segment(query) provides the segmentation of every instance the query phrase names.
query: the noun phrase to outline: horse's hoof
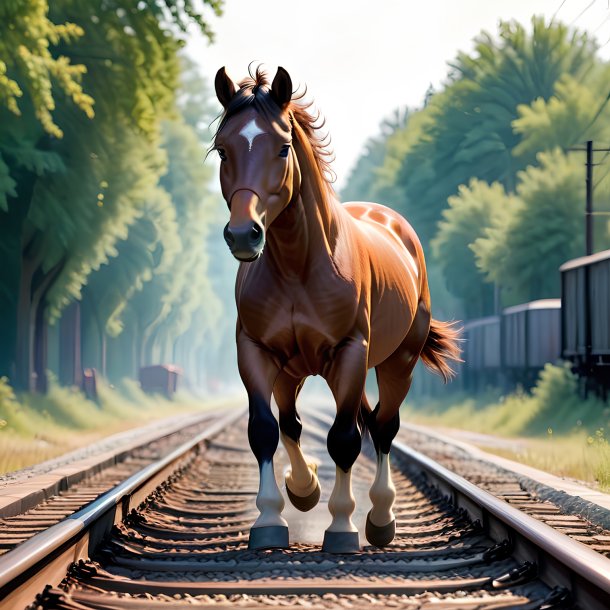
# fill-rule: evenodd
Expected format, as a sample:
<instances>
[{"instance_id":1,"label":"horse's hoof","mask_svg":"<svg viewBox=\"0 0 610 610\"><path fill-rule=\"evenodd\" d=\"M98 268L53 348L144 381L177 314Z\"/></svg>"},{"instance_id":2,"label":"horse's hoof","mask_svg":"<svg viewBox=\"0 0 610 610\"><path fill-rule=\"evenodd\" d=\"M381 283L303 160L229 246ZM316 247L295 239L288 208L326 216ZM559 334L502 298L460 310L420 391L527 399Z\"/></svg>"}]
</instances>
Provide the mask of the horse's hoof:
<instances>
[{"instance_id":1,"label":"horse's hoof","mask_svg":"<svg viewBox=\"0 0 610 610\"><path fill-rule=\"evenodd\" d=\"M250 533L248 547L251 550L259 550L279 548L289 548L289 536L288 527L279 525L268 526L256 527L251 528Z\"/></svg>"},{"instance_id":2,"label":"horse's hoof","mask_svg":"<svg viewBox=\"0 0 610 610\"><path fill-rule=\"evenodd\" d=\"M365 534L368 541L371 545L378 547L384 547L393 541L396 531L396 521L394 518L391 522L384 526L378 526L373 523L370 518L370 511L367 516L366 523Z\"/></svg>"},{"instance_id":3,"label":"horse's hoof","mask_svg":"<svg viewBox=\"0 0 610 610\"><path fill-rule=\"evenodd\" d=\"M358 532L337 532L325 530L322 551L337 554L357 553L360 551L359 536Z\"/></svg>"},{"instance_id":4,"label":"horse's hoof","mask_svg":"<svg viewBox=\"0 0 610 610\"><path fill-rule=\"evenodd\" d=\"M315 489L309 495L304 497L294 494L290 489L286 482L286 489L288 497L293 506L299 510L299 511L306 512L315 507L319 502L321 490L319 482L318 480Z\"/></svg>"}]
</instances>

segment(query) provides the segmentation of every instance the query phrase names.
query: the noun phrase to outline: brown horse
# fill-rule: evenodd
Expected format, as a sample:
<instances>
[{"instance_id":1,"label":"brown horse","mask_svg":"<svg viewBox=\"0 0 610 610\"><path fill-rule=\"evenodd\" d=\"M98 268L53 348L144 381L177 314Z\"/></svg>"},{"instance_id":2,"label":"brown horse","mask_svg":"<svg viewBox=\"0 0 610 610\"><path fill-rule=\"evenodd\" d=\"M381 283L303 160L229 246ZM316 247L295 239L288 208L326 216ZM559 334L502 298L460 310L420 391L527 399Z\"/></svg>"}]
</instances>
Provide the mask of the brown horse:
<instances>
[{"instance_id":1,"label":"brown horse","mask_svg":"<svg viewBox=\"0 0 610 610\"><path fill-rule=\"evenodd\" d=\"M307 106L292 98L292 82L286 70L279 68L271 86L260 69L236 87L222 67L215 77L216 95L225 109L213 144L221 159L220 177L222 192L231 212L223 235L233 254L241 262L236 280L238 368L249 397L249 442L260 467L260 485L256 504L261 513L250 531L250 548L287 547L289 530L281 512L285 504L274 477L273 458L281 435L292 465L285 482L289 500L302 511L309 510L319 501L320 489L315 466L307 462L300 449L301 423L294 403L307 376L322 375L336 399L337 414L327 438L328 451L336 466L336 481L328 506L333 519L325 533L323 549L333 552L356 552L359 548L358 532L351 519L355 504L351 489L350 471L361 449L362 422L369 428L378 455L377 474L369 493L373 506L367 517L366 536L371 544L382 547L394 539L395 519L392 510L395 494L389 470L389 450L399 426L399 408L407 394L418 357L446 379L453 374L447 360L458 360L457 332L451 325L431 319L429 290L422 247L412 227L395 211L374 203L339 204L328 181L328 157ZM372 411L364 393L366 371L375 366L380 400ZM270 406L272 393L279 408L279 428Z\"/></svg>"}]
</instances>

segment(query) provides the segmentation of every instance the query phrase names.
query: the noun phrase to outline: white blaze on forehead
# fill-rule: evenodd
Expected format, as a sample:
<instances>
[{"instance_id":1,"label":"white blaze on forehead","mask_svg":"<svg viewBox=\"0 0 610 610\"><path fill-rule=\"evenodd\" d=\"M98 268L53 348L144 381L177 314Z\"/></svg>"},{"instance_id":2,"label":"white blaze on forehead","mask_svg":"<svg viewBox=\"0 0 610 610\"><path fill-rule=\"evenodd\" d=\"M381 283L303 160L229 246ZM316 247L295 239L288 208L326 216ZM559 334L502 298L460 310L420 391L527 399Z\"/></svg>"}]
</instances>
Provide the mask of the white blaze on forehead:
<instances>
[{"instance_id":1,"label":"white blaze on forehead","mask_svg":"<svg viewBox=\"0 0 610 610\"><path fill-rule=\"evenodd\" d=\"M265 133L256 123L256 119L252 119L242 128L239 134L248 140L249 147L249 151L251 151L253 144L254 140L256 137Z\"/></svg>"}]
</instances>

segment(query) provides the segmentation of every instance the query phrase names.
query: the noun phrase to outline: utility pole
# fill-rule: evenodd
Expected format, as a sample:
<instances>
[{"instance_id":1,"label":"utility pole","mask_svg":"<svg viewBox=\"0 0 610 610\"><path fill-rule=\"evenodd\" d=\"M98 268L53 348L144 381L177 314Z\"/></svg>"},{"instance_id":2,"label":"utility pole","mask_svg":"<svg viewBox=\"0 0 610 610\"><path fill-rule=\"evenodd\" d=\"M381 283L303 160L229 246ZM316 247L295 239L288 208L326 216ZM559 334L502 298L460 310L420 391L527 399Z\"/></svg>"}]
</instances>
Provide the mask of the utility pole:
<instances>
[{"instance_id":1,"label":"utility pole","mask_svg":"<svg viewBox=\"0 0 610 610\"><path fill-rule=\"evenodd\" d=\"M596 164L593 163L593 152L610 152L610 148L593 148L593 140L586 141L586 148L569 148L568 151L582 151L586 152L586 195L585 218L585 254L588 256L592 254L594 249L593 234L593 218L595 214L593 210L593 192L594 188L593 179L593 168ZM604 212L600 214L606 215Z\"/></svg>"}]
</instances>

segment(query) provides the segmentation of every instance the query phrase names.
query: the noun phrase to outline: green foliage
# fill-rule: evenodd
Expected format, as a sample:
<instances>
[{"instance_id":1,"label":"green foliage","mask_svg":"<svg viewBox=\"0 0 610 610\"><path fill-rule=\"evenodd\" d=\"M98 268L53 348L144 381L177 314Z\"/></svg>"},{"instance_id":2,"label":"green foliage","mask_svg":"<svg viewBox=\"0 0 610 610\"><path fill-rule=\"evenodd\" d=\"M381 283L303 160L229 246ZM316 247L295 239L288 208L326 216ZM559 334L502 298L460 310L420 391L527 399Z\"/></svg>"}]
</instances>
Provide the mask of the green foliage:
<instances>
[{"instance_id":1,"label":"green foliage","mask_svg":"<svg viewBox=\"0 0 610 610\"><path fill-rule=\"evenodd\" d=\"M392 205L413 224L425 248L432 244L435 265L441 267L450 292L462 299L467 316L493 313L492 285L501 288L504 304L558 294L558 266L568 258L581 253L584 171L581 157L566 158L561 152L590 138L605 144L610 142L610 111L609 94L610 64L598 58L596 43L586 35L557 22L545 23L543 18L533 17L530 32L516 22L501 22L496 37L484 32L475 39L474 51L457 55L442 91L427 93L423 109L410 113L408 121L389 135L372 139L352 174L352 181L344 192L354 199L365 198ZM604 211L610 186L609 173L598 167L595 174L596 211ZM597 249L610 246L610 223L601 215L596 218L595 237Z\"/></svg>"},{"instance_id":2,"label":"green foliage","mask_svg":"<svg viewBox=\"0 0 610 610\"><path fill-rule=\"evenodd\" d=\"M16 397L12 388L9 383L9 380L5 377L0 377L0 405L3 410L10 408L15 408L17 405L16 401Z\"/></svg>"},{"instance_id":3,"label":"green foliage","mask_svg":"<svg viewBox=\"0 0 610 610\"><path fill-rule=\"evenodd\" d=\"M115 256L102 265L99 270L91 275L83 291L89 307L93 308L99 331L114 337L122 332L124 324L122 315L129 301L153 277L153 273L168 268L174 261L181 247L176 220L175 209L167 193L163 189L155 188L148 198L140 202L136 220L129 227L126 237L118 242Z\"/></svg>"},{"instance_id":4,"label":"green foliage","mask_svg":"<svg viewBox=\"0 0 610 610\"><path fill-rule=\"evenodd\" d=\"M535 100L529 105L520 105L518 109L519 117L512 122L514 131L521 136L521 141L513 148L513 155L534 163L536 153L543 150L550 150L556 147L567 148L581 144L584 140L593 139L604 142L610 140L610 108L604 109L603 105L608 92L606 83L610 80L610 66L605 66L601 72L603 86L592 78L587 79L587 84L582 84L570 75L564 75L556 83L553 96L546 100L541 97ZM604 114L595 121L597 110L602 107Z\"/></svg>"},{"instance_id":5,"label":"green foliage","mask_svg":"<svg viewBox=\"0 0 610 610\"><path fill-rule=\"evenodd\" d=\"M51 49L61 43L71 43L82 37L84 32L80 26L70 22L56 23L48 17L49 8L47 0L5 0L0 6L0 104L16 115L22 115L18 100L26 91L32 103L35 115L46 132L56 137L62 137L62 130L53 119L52 114L56 107L53 91L53 83L81 110L89 117L93 117L93 99L83 91L82 78L87 68L82 64L72 64L67 56L55 56Z\"/></svg>"},{"instance_id":6,"label":"green foliage","mask_svg":"<svg viewBox=\"0 0 610 610\"><path fill-rule=\"evenodd\" d=\"M480 235L492 225L502 227L517 204L515 197L506 194L504 187L498 182L490 185L472 178L469 186L461 185L457 195L449 198L449 207L443 211L443 219L439 224L438 232L432 244L435 259L443 271L447 287L451 293L462 298L466 306L466 312L469 317L478 317L493 309L493 286L482 285L480 272L471 246Z\"/></svg>"},{"instance_id":7,"label":"green foliage","mask_svg":"<svg viewBox=\"0 0 610 610\"><path fill-rule=\"evenodd\" d=\"M209 134L206 126L208 117L203 113L195 115L193 100L206 101L209 109L209 90L192 63L183 61L184 70L179 98L179 112L186 108L190 113L191 125L180 117L163 121L161 128L161 149L167 162L162 171L156 174L155 187L144 191L147 195L136 205L136 218L116 244L116 255L101 266L90 278L84 290L84 305L95 319L98 331L115 338L127 328L128 339L144 342L143 361L175 360L175 356L168 352L167 346L187 332L197 317L196 333L190 333L190 342L196 344L205 340L207 333L213 331L219 308L207 274L207 254L203 246L211 219L212 208L219 204L207 187L211 177L211 168L202 167L207 142L201 140ZM197 312L205 306L205 315L197 316Z\"/></svg>"},{"instance_id":8,"label":"green foliage","mask_svg":"<svg viewBox=\"0 0 610 610\"><path fill-rule=\"evenodd\" d=\"M228 400L202 400L180 390L171 401L159 395L146 395L133 380L122 380L118 388L110 387L102 378L98 382L98 403L88 400L83 393L75 388L60 387L52 377L49 391L46 395L22 393L16 397L5 378L0 378L0 474L37 463L89 444L110 434L134 427L140 427L152 421L161 419L159 427L177 414L199 412L209 409L232 406Z\"/></svg>"},{"instance_id":9,"label":"green foliage","mask_svg":"<svg viewBox=\"0 0 610 610\"><path fill-rule=\"evenodd\" d=\"M506 396L490 394L474 397L454 395L439 402L427 400L423 404L409 410L409 419L438 426L468 430L466 441L482 446L486 450L561 476L566 476L596 483L604 490L610 489L610 447L605 432L610 424L610 411L605 403L593 397L582 399L577 392L578 380L567 365L546 364L531 394L519 390ZM504 440L497 437L508 437L510 441Z\"/></svg>"},{"instance_id":10,"label":"green foliage","mask_svg":"<svg viewBox=\"0 0 610 610\"><path fill-rule=\"evenodd\" d=\"M180 84L181 68L178 55L190 23L195 25L208 37L207 13L221 14L220 0L141 0L58 0L54 2L7 0L0 8L0 214L7 214L8 223L0 223L0 242L8 270L0 278L0 314L15 328L18 293L27 295L19 311L30 317L27 300L34 302L36 289L42 296L48 320L57 321L67 303L82 298L84 286L89 300L85 316L94 315L96 328L113 335L120 333L129 301L154 277L162 275L169 286L178 253L195 251L196 236L205 230L206 218L192 211L207 194L201 185L210 175L195 172L204 157L201 148L186 147L191 156L189 173L179 178L196 181L187 212L182 211L178 186L175 201L160 180L168 170L167 149L163 147L161 129L162 121L180 121L176 107L176 91ZM182 332L195 307L193 294L165 286L171 297L161 301L165 317L185 302L182 317L176 314L175 332ZM15 356L11 336L0 353L0 371L11 370ZM189 118L202 135L205 129L196 118L196 106L207 93L199 86L197 100L191 91ZM19 291L20 269L27 268L36 281L26 291ZM33 333L33 323L20 325L21 333ZM17 336L17 343L31 345L30 336ZM203 280L193 283L192 290L202 286ZM200 227L189 234L190 223ZM194 270L206 272L199 262ZM30 379L27 371L19 378Z\"/></svg>"},{"instance_id":11,"label":"green foliage","mask_svg":"<svg viewBox=\"0 0 610 610\"><path fill-rule=\"evenodd\" d=\"M582 175L582 163L573 155L568 156L557 150L538 155L539 167L530 167L519 174L517 189L520 204L511 207L508 218L496 218L472 246L478 265L489 280L503 287L504 304L513 304L539 298L559 297L560 283L558 268L563 262L580 254L583 248L583 233L582 229L584 190Z\"/></svg>"},{"instance_id":12,"label":"green foliage","mask_svg":"<svg viewBox=\"0 0 610 610\"><path fill-rule=\"evenodd\" d=\"M8 209L8 203L7 196L15 197L17 193L15 190L16 183L10 174L10 169L0 152L0 212L6 212Z\"/></svg>"},{"instance_id":13,"label":"green foliage","mask_svg":"<svg viewBox=\"0 0 610 610\"><path fill-rule=\"evenodd\" d=\"M213 305L214 297L207 275L207 255L203 247L211 216L210 206L217 203L208 190L210 174L201 167L201 161L205 155L205 149L192 128L182 121L166 121L163 126L163 144L168 156L168 170L159 183L170 194L176 213L176 227L179 243L176 259L160 266L152 277L133 298L130 308L150 336L163 323L161 336L156 335L155 340L162 341L179 336L188 330L195 310L205 304ZM205 327L198 330L203 334Z\"/></svg>"},{"instance_id":14,"label":"green foliage","mask_svg":"<svg viewBox=\"0 0 610 610\"><path fill-rule=\"evenodd\" d=\"M541 18L533 18L532 23L533 32L529 35L521 25L514 23L501 23L497 41L484 33L477 38L474 55L460 53L454 63L450 82L444 91L432 97L426 110L433 118L417 145L403 159L397 181L404 186L406 198L405 210L427 242L435 233L437 222L449 196L455 194L460 184L466 184L473 176L488 182L500 181L509 190L513 190L516 173L525 167L525 161L512 154L520 138L513 130L513 121L518 118L518 108L539 98L546 100L553 95L556 82L564 75L571 75L577 79L585 78L595 64L595 46L585 35L572 33L562 24L546 25Z\"/></svg>"}]
</instances>

